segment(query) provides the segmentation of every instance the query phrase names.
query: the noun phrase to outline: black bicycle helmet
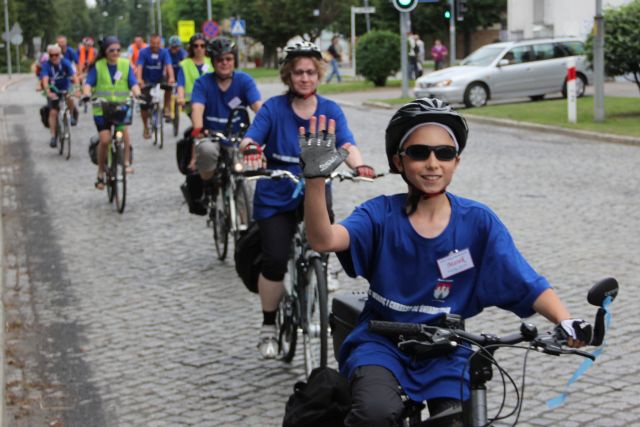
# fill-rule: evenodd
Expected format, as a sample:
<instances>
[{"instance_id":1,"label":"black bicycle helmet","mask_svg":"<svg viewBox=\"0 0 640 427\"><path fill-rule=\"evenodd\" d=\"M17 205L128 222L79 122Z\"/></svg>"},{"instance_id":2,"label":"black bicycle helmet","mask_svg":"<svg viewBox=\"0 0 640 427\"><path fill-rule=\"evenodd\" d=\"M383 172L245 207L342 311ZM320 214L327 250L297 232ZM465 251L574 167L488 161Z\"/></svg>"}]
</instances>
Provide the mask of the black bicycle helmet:
<instances>
[{"instance_id":1,"label":"black bicycle helmet","mask_svg":"<svg viewBox=\"0 0 640 427\"><path fill-rule=\"evenodd\" d=\"M456 138L459 147L458 154L462 152L466 144L468 132L468 127L465 119L451 108L447 103L435 98L419 98L401 107L392 117L386 129L385 138L386 152L391 173L400 173L393 163L393 156L397 154L400 149L399 145L406 132L415 126L422 123L433 122L439 123L447 126L451 129Z\"/></svg>"},{"instance_id":2,"label":"black bicycle helmet","mask_svg":"<svg viewBox=\"0 0 640 427\"><path fill-rule=\"evenodd\" d=\"M302 56L307 57L314 57L318 59L322 59L322 55L320 50L315 44L308 41L302 41L289 45L284 48L283 55L281 62L283 64L292 60L293 58Z\"/></svg>"},{"instance_id":3,"label":"black bicycle helmet","mask_svg":"<svg viewBox=\"0 0 640 427\"><path fill-rule=\"evenodd\" d=\"M194 33L196 34L192 35L189 41L190 46L192 46L197 42L195 41L201 40L206 42L206 40L205 36L201 33Z\"/></svg>"},{"instance_id":4,"label":"black bicycle helmet","mask_svg":"<svg viewBox=\"0 0 640 427\"><path fill-rule=\"evenodd\" d=\"M237 45L231 40L225 37L218 37L208 42L206 47L207 53L211 58L213 60L224 54L228 53L232 53L234 55L237 66L238 52Z\"/></svg>"}]
</instances>

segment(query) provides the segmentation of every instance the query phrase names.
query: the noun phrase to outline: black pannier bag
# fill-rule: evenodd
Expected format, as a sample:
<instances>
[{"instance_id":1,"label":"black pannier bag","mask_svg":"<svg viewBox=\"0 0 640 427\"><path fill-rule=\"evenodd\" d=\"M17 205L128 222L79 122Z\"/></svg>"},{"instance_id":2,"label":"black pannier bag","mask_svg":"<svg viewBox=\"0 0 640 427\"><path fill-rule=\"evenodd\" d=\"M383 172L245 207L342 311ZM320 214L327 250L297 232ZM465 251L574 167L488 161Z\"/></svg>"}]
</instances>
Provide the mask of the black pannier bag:
<instances>
[{"instance_id":1,"label":"black pannier bag","mask_svg":"<svg viewBox=\"0 0 640 427\"><path fill-rule=\"evenodd\" d=\"M237 241L234 252L234 258L236 271L249 291L254 293L258 293L258 279L262 257L262 252L260 232L257 222L252 222L248 228Z\"/></svg>"},{"instance_id":2,"label":"black pannier bag","mask_svg":"<svg viewBox=\"0 0 640 427\"><path fill-rule=\"evenodd\" d=\"M40 107L40 114L41 120L44 126L44 127L49 128L49 125L48 120L50 109L48 105L47 105Z\"/></svg>"},{"instance_id":3,"label":"black pannier bag","mask_svg":"<svg viewBox=\"0 0 640 427\"><path fill-rule=\"evenodd\" d=\"M99 135L95 135L90 138L90 143L88 149L89 155L92 162L96 165L98 164L97 157L97 150L99 143Z\"/></svg>"},{"instance_id":4,"label":"black pannier bag","mask_svg":"<svg viewBox=\"0 0 640 427\"><path fill-rule=\"evenodd\" d=\"M351 407L351 397L348 381L335 370L327 367L314 368L306 382L297 382L294 386L294 393L290 396L286 405L283 427L336 427L344 425L344 420Z\"/></svg>"},{"instance_id":5,"label":"black pannier bag","mask_svg":"<svg viewBox=\"0 0 640 427\"><path fill-rule=\"evenodd\" d=\"M194 173L187 168L191 160L192 152L193 138L191 135L192 128L190 126L183 134L183 138L178 141L176 145L176 157L178 168L183 175L188 175Z\"/></svg>"}]
</instances>

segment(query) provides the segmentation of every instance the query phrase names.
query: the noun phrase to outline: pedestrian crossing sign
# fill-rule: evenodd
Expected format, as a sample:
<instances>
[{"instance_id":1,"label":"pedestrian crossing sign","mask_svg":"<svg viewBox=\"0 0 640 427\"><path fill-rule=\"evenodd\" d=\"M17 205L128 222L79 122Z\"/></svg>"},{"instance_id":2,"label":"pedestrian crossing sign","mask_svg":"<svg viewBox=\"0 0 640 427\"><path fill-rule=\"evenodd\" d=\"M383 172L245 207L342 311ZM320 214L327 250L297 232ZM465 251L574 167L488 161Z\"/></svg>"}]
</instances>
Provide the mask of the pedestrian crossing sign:
<instances>
[{"instance_id":1,"label":"pedestrian crossing sign","mask_svg":"<svg viewBox=\"0 0 640 427\"><path fill-rule=\"evenodd\" d=\"M244 19L233 19L232 17L231 22L231 34L234 36L244 36L246 33L246 24Z\"/></svg>"}]
</instances>

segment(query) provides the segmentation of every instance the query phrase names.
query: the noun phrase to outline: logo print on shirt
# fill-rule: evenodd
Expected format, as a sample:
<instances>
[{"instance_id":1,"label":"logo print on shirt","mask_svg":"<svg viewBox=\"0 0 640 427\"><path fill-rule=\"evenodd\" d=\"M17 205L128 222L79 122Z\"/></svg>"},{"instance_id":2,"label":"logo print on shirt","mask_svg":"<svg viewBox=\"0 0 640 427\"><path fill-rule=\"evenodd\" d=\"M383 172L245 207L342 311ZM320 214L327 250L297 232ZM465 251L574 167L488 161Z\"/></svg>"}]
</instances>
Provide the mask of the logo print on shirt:
<instances>
[{"instance_id":1,"label":"logo print on shirt","mask_svg":"<svg viewBox=\"0 0 640 427\"><path fill-rule=\"evenodd\" d=\"M450 294L451 288L453 281L446 281L439 279L434 290L434 294L433 295L435 299L440 300L444 300Z\"/></svg>"}]
</instances>

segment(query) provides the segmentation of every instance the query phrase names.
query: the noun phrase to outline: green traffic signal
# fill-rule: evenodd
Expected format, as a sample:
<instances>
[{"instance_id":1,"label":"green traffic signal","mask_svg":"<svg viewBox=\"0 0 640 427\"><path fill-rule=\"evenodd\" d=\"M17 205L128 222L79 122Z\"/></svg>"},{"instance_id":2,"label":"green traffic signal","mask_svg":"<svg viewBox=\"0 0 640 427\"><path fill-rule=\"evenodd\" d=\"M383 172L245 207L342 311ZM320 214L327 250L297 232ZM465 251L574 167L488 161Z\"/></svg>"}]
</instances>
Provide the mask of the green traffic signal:
<instances>
[{"instance_id":1,"label":"green traffic signal","mask_svg":"<svg viewBox=\"0 0 640 427\"><path fill-rule=\"evenodd\" d=\"M445 19L450 19L451 17L451 11L449 10L445 10L443 15Z\"/></svg>"},{"instance_id":2,"label":"green traffic signal","mask_svg":"<svg viewBox=\"0 0 640 427\"><path fill-rule=\"evenodd\" d=\"M409 12L413 10L417 6L418 0L393 0L393 4L396 9L401 12Z\"/></svg>"}]
</instances>

